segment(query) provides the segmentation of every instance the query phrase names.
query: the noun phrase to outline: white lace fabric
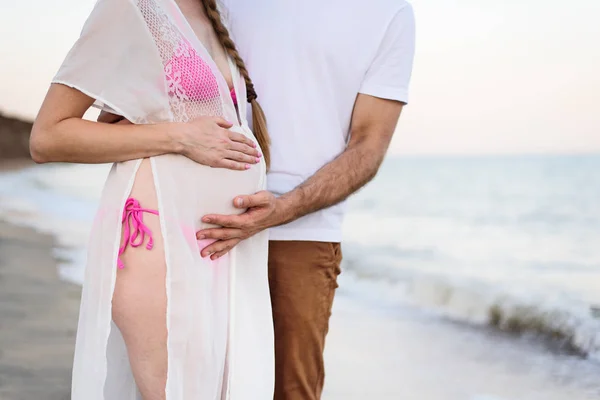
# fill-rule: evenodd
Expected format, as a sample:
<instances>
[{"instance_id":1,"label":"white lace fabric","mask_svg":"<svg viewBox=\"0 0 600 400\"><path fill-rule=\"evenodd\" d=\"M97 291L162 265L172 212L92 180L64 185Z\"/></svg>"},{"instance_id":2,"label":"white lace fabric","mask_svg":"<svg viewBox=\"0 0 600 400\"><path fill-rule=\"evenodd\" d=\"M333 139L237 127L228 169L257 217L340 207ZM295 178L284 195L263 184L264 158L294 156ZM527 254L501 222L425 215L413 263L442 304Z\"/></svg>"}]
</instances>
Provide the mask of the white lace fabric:
<instances>
[{"instance_id":1,"label":"white lace fabric","mask_svg":"<svg viewBox=\"0 0 600 400\"><path fill-rule=\"evenodd\" d=\"M186 122L194 118L202 116L223 116L223 106L219 92L217 79L210 67L200 56L189 42L180 32L163 9L153 0L138 0L138 7L155 42L164 66L166 85L167 85L170 104L175 120L181 122Z\"/></svg>"}]
</instances>

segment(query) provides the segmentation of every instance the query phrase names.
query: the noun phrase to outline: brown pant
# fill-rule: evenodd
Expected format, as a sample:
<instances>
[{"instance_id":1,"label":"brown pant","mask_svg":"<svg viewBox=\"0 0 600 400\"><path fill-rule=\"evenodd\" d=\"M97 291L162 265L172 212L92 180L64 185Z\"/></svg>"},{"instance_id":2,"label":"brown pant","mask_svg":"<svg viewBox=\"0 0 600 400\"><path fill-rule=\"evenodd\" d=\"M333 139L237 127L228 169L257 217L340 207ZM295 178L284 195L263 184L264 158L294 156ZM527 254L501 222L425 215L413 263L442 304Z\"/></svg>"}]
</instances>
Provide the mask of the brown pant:
<instances>
[{"instance_id":1,"label":"brown pant","mask_svg":"<svg viewBox=\"0 0 600 400\"><path fill-rule=\"evenodd\" d=\"M324 365L323 354L334 295L342 257L340 243L300 241L271 241L269 247L269 278L274 320L276 371L274 400L316 400L320 399L324 383Z\"/></svg>"}]
</instances>

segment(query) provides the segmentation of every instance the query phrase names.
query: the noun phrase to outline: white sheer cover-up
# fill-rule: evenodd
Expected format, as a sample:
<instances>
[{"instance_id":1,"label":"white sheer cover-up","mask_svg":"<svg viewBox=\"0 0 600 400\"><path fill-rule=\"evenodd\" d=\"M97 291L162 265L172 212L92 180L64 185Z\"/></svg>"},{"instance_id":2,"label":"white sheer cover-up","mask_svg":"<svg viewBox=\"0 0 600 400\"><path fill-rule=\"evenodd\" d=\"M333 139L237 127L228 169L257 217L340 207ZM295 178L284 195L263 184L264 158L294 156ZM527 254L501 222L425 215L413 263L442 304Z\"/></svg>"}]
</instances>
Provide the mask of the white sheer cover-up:
<instances>
[{"instance_id":1,"label":"white sheer cover-up","mask_svg":"<svg viewBox=\"0 0 600 400\"><path fill-rule=\"evenodd\" d=\"M196 241L195 231L207 227L200 218L207 213L238 214L231 201L236 195L254 193L265 188L265 166L263 161L244 172L205 167L177 154L150 158L165 251L166 265L168 377L165 390L167 400L220 400L225 399L264 400L272 398L274 373L272 319L267 277L268 237L265 231L243 242L218 261L202 258L199 251L204 244ZM173 0L99 0L84 27L81 36L67 56L53 82L75 88L95 99L95 106L121 115L136 124L168 122L185 122L201 116L220 116L235 123L234 130L254 139L246 119L247 103L239 101L240 124L226 81ZM141 400L131 372L123 339L111 316L121 232L121 214L142 160L114 164L105 186L91 235L80 312L73 372L72 400ZM238 100L246 98L245 84L231 59L229 63ZM207 87L195 86L199 92L190 93L190 79L197 79L198 73L216 85Z\"/></svg>"}]
</instances>

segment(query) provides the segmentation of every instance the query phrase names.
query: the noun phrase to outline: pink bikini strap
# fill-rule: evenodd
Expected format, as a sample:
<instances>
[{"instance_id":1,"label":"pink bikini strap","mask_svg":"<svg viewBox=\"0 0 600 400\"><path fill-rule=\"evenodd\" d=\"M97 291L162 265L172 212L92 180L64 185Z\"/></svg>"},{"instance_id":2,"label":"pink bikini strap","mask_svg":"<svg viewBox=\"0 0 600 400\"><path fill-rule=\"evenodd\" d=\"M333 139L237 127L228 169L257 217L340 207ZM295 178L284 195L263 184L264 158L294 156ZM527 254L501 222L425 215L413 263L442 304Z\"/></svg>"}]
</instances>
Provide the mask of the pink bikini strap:
<instances>
[{"instance_id":1,"label":"pink bikini strap","mask_svg":"<svg viewBox=\"0 0 600 400\"><path fill-rule=\"evenodd\" d=\"M237 97L236 93L235 88L231 88L233 89L230 89L230 94L234 104L235 105L237 106L238 102L237 101Z\"/></svg>"},{"instance_id":2,"label":"pink bikini strap","mask_svg":"<svg viewBox=\"0 0 600 400\"><path fill-rule=\"evenodd\" d=\"M128 198L124 207L122 221L124 228L123 236L124 240L122 245L119 250L117 264L119 269L123 269L124 265L120 258L129 244L132 247L138 247L144 243L147 234L149 238L146 248L151 251L154 243L151 230L143 223L143 214L144 212L158 215L158 211L141 208L139 201L133 198Z\"/></svg>"}]
</instances>

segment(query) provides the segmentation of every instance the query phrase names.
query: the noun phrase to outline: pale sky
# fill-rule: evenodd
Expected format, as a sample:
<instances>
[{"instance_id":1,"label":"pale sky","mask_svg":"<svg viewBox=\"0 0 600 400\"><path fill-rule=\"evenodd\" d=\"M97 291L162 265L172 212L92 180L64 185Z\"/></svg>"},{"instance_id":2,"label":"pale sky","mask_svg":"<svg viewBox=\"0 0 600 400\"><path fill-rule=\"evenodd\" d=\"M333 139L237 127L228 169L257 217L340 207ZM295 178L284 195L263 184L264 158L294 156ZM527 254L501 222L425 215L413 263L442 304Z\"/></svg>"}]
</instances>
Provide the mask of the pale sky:
<instances>
[{"instance_id":1,"label":"pale sky","mask_svg":"<svg viewBox=\"0 0 600 400\"><path fill-rule=\"evenodd\" d=\"M393 153L414 154L561 153L600 152L600 14L600 0L419 0L413 0L417 21L417 52L411 88L411 103L406 108L392 146ZM40 105L50 80L77 36L84 21L94 4L94 0L0 0L0 110L33 118Z\"/></svg>"}]
</instances>

